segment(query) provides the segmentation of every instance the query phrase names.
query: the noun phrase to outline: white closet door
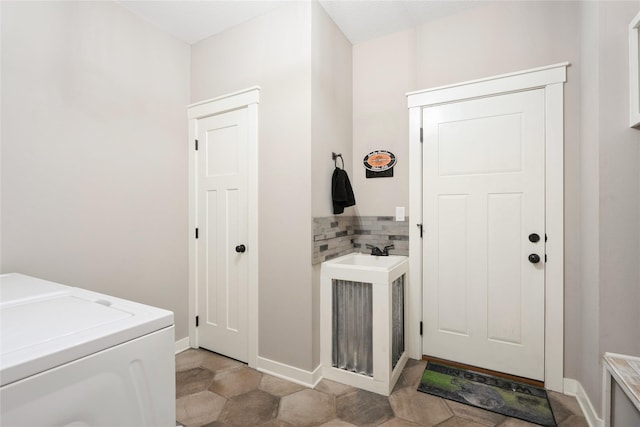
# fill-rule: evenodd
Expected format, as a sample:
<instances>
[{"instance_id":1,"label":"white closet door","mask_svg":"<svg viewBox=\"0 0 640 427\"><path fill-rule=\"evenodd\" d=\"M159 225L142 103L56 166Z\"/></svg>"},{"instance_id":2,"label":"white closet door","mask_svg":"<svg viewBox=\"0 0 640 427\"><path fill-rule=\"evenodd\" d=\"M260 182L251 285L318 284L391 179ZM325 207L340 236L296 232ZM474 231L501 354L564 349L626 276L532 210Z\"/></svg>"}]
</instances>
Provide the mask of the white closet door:
<instances>
[{"instance_id":1,"label":"white closet door","mask_svg":"<svg viewBox=\"0 0 640 427\"><path fill-rule=\"evenodd\" d=\"M197 153L197 220L198 234L197 283L199 324L198 331L199 346L245 362L248 358L248 310L247 306L248 270L247 249L247 177L248 117L246 108L242 108L197 120L197 135L199 146Z\"/></svg>"}]
</instances>

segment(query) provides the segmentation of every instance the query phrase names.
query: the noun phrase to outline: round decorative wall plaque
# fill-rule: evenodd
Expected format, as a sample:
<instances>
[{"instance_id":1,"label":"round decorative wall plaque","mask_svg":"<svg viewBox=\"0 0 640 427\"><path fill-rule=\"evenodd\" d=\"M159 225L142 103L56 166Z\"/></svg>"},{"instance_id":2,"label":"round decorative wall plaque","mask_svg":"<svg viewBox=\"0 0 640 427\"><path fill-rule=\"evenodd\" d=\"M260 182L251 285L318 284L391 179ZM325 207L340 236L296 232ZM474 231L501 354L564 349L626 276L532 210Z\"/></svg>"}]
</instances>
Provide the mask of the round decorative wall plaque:
<instances>
[{"instance_id":1,"label":"round decorative wall plaque","mask_svg":"<svg viewBox=\"0 0 640 427\"><path fill-rule=\"evenodd\" d=\"M384 150L377 150L370 153L364 157L364 164L365 168L371 171L378 172L385 171L391 168L395 165L396 161L396 157L392 152Z\"/></svg>"},{"instance_id":2,"label":"round decorative wall plaque","mask_svg":"<svg viewBox=\"0 0 640 427\"><path fill-rule=\"evenodd\" d=\"M376 150L366 155L363 161L366 172L366 178L389 177L393 177L393 168L396 163L396 157L392 152L385 150Z\"/></svg>"}]
</instances>

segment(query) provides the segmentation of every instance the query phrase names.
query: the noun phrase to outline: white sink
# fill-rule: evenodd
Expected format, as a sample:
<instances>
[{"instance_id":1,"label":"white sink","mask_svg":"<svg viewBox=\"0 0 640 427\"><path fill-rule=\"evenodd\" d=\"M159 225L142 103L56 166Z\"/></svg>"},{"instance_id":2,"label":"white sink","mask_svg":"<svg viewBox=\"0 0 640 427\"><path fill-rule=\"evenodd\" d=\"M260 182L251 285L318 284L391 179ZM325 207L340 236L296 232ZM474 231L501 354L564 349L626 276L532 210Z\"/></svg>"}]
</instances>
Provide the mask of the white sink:
<instances>
[{"instance_id":1,"label":"white sink","mask_svg":"<svg viewBox=\"0 0 640 427\"><path fill-rule=\"evenodd\" d=\"M395 255L383 256L373 256L368 254L356 253L352 253L322 263L321 272L321 276L336 279L356 281L370 283L388 283L407 271L408 267L408 257Z\"/></svg>"},{"instance_id":2,"label":"white sink","mask_svg":"<svg viewBox=\"0 0 640 427\"><path fill-rule=\"evenodd\" d=\"M376 256L359 253L353 253L328 261L330 263L347 266L372 268L389 270L401 262L408 258L405 256L398 256L394 255L384 256Z\"/></svg>"}]
</instances>

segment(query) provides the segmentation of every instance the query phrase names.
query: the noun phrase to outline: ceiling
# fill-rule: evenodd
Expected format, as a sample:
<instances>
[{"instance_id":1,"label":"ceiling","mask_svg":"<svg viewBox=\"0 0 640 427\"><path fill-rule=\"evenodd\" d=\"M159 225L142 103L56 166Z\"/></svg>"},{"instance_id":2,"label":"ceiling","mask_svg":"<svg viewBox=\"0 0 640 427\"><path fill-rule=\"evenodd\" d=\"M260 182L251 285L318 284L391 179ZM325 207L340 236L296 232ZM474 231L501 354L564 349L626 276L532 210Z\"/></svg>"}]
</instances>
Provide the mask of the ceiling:
<instances>
[{"instance_id":1,"label":"ceiling","mask_svg":"<svg viewBox=\"0 0 640 427\"><path fill-rule=\"evenodd\" d=\"M293 1L311 1L309 0L204 0L199 1L179 0L116 0L124 7L177 38L191 44L270 11L275 8ZM483 3L479 0L459 1L447 0L319 0L320 4L350 41L355 44L415 26Z\"/></svg>"}]
</instances>

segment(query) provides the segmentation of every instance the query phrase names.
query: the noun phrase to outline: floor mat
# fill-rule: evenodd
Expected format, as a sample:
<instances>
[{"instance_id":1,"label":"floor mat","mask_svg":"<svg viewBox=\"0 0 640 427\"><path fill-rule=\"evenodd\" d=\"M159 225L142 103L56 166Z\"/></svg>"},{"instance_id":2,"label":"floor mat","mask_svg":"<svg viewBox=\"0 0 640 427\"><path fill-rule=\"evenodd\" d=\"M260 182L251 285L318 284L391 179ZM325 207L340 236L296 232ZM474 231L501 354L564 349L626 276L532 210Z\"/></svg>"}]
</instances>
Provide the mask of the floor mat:
<instances>
[{"instance_id":1,"label":"floor mat","mask_svg":"<svg viewBox=\"0 0 640 427\"><path fill-rule=\"evenodd\" d=\"M423 374L418 390L419 391L512 417L517 418L546 427L556 427L556 423L551 409L546 390L523 383L446 365L429 361Z\"/></svg>"}]
</instances>

